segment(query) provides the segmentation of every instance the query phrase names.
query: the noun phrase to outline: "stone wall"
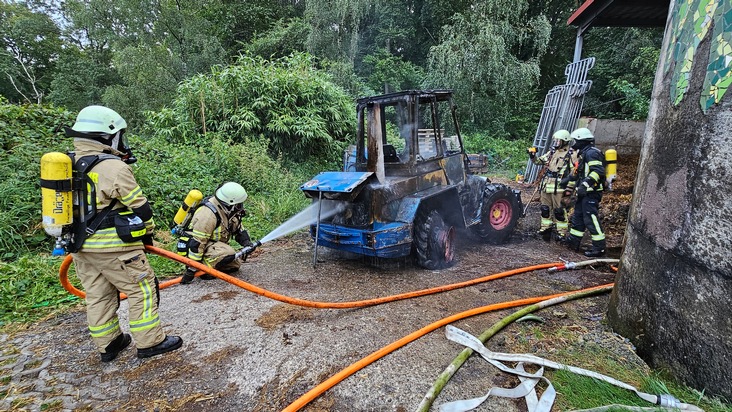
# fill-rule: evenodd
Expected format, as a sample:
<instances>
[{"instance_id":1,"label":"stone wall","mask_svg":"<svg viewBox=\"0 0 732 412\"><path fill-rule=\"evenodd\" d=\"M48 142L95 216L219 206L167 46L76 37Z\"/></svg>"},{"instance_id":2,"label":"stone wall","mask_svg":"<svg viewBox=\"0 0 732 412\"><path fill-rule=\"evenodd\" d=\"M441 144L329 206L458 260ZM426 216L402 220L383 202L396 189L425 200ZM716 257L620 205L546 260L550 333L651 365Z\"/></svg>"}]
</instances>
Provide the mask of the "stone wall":
<instances>
[{"instance_id":1,"label":"stone wall","mask_svg":"<svg viewBox=\"0 0 732 412\"><path fill-rule=\"evenodd\" d=\"M578 127L586 127L592 132L596 140L596 146L603 151L611 148L616 150L620 156L625 155L639 155L644 134L646 122L642 121L636 121L605 119L599 119L583 117L579 119Z\"/></svg>"}]
</instances>

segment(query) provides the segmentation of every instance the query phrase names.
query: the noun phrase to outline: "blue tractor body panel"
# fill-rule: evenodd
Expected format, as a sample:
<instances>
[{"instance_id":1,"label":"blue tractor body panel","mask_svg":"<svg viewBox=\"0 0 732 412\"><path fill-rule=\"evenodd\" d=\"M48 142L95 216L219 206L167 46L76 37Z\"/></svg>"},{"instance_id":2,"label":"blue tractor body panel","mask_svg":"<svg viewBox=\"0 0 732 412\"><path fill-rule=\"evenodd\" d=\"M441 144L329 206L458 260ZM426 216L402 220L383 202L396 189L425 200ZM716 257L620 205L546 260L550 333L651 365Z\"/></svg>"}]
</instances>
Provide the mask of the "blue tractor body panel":
<instances>
[{"instance_id":1,"label":"blue tractor body panel","mask_svg":"<svg viewBox=\"0 0 732 412\"><path fill-rule=\"evenodd\" d=\"M411 233L411 224L399 222L382 223L376 222L371 228L363 229L325 223L320 224L317 242L322 246L358 254L382 258L395 258L410 255L412 242ZM315 237L316 228L313 224L310 229L312 237Z\"/></svg>"},{"instance_id":2,"label":"blue tractor body panel","mask_svg":"<svg viewBox=\"0 0 732 412\"><path fill-rule=\"evenodd\" d=\"M309 181L301 185L300 189L307 193L313 198L318 199L320 194L324 194L324 198L335 200L345 200L357 194L361 187L373 174L372 172L339 172L332 171L328 172L322 172Z\"/></svg>"}]
</instances>

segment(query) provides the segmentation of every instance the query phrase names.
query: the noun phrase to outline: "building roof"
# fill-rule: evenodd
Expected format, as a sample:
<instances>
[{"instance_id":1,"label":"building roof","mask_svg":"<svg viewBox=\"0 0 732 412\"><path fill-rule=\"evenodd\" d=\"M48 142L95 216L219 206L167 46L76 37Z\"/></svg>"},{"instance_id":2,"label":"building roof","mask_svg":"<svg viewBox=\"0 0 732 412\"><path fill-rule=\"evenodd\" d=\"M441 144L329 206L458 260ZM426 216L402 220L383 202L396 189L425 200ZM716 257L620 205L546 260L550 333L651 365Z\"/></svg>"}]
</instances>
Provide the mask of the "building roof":
<instances>
[{"instance_id":1,"label":"building roof","mask_svg":"<svg viewBox=\"0 0 732 412\"><path fill-rule=\"evenodd\" d=\"M593 26L598 27L665 27L669 6L669 0L587 0L571 15L567 24L584 28Z\"/></svg>"}]
</instances>

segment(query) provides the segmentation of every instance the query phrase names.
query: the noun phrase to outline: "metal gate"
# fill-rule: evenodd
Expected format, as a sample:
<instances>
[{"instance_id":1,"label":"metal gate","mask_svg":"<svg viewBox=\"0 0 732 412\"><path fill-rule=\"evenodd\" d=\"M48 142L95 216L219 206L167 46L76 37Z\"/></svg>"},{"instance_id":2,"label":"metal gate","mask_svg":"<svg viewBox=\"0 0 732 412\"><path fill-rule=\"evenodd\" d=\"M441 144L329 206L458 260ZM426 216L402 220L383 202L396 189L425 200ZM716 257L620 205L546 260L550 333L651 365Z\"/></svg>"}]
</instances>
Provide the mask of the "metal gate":
<instances>
[{"instance_id":1,"label":"metal gate","mask_svg":"<svg viewBox=\"0 0 732 412\"><path fill-rule=\"evenodd\" d=\"M547 94L533 143L535 147L539 148L537 155L542 155L549 149L551 142L551 137L556 130L565 129L570 131L574 130L581 113L584 97L591 87L592 81L587 79L588 72L594 66L595 58L591 57L570 64L565 68L566 84L553 87ZM537 177L540 167L528 160L523 180L528 183L532 183Z\"/></svg>"}]
</instances>

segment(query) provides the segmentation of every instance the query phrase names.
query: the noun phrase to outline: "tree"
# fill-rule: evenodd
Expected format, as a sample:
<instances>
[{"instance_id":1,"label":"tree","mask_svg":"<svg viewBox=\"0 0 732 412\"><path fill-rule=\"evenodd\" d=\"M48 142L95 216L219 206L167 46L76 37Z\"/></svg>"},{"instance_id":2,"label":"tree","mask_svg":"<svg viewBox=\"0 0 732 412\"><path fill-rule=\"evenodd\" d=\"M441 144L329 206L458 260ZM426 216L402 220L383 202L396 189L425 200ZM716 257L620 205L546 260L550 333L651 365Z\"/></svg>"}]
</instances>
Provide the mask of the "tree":
<instances>
[{"instance_id":1,"label":"tree","mask_svg":"<svg viewBox=\"0 0 732 412\"><path fill-rule=\"evenodd\" d=\"M116 0L67 0L61 10L68 23L65 33L70 42L80 50L85 62L93 62L105 68L95 71L89 69L84 72L87 78L106 81L102 95L102 102L126 113L126 117L133 121L141 116L142 111L160 108L173 98L178 83L192 75L207 71L212 65L224 63L226 53L219 40L217 22L210 20L222 6L221 1L194 0L183 2L170 0L154 1ZM71 72L56 83L59 90L56 94L60 100L67 101L76 89Z\"/></svg>"},{"instance_id":2,"label":"tree","mask_svg":"<svg viewBox=\"0 0 732 412\"><path fill-rule=\"evenodd\" d=\"M243 54L257 55L266 58L278 58L285 57L293 53L301 52L305 52L307 48L306 44L310 29L306 22L301 18L297 18L287 21L283 19L278 21L268 30L255 36L248 44L242 44Z\"/></svg>"},{"instance_id":3,"label":"tree","mask_svg":"<svg viewBox=\"0 0 732 412\"><path fill-rule=\"evenodd\" d=\"M539 63L549 42L550 28L545 16L528 16L528 1L488 0L476 5L468 11L456 15L449 26L443 27L442 42L430 50L427 84L432 87L454 88L465 124L484 130L496 136L518 136L527 132L528 125L535 124L539 109L530 103L537 102L536 89L540 78ZM525 126L510 125L517 115L527 120Z\"/></svg>"},{"instance_id":4,"label":"tree","mask_svg":"<svg viewBox=\"0 0 732 412\"><path fill-rule=\"evenodd\" d=\"M646 119L653 81L658 59L662 35L661 29L623 28L594 28L587 32L584 43L586 56L594 56L596 60L595 66L590 73L590 77L593 81L593 86L586 97L584 113L593 117L612 118Z\"/></svg>"},{"instance_id":5,"label":"tree","mask_svg":"<svg viewBox=\"0 0 732 412\"><path fill-rule=\"evenodd\" d=\"M45 14L31 10L26 3L19 3L3 0L0 4L0 74L4 81L0 85L0 92L11 100L17 102L40 103L50 88L56 60L61 49L60 31L51 19Z\"/></svg>"},{"instance_id":6,"label":"tree","mask_svg":"<svg viewBox=\"0 0 732 412\"><path fill-rule=\"evenodd\" d=\"M365 19L375 6L371 0L353 0L334 2L326 0L311 0L306 3L305 17L311 27L310 35L308 39L308 51L319 57L336 61L345 60L353 63L358 52L359 38Z\"/></svg>"}]
</instances>

